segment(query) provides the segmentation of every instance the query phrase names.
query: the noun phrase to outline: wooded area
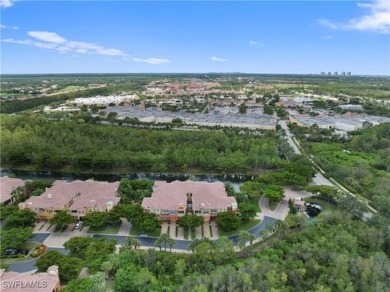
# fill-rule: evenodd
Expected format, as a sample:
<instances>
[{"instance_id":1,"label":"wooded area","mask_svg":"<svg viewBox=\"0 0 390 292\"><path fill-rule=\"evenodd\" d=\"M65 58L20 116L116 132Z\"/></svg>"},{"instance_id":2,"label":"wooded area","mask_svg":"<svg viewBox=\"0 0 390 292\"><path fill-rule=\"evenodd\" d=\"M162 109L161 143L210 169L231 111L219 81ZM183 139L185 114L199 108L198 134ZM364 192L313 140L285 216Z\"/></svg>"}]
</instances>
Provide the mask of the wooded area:
<instances>
[{"instance_id":1,"label":"wooded area","mask_svg":"<svg viewBox=\"0 0 390 292\"><path fill-rule=\"evenodd\" d=\"M89 169L98 171L129 170L156 171L161 172L192 169L206 171L245 173L267 169L275 169L283 161L278 152L286 143L274 131L266 131L260 138L248 135L239 135L234 131L215 132L201 131L180 131L136 129L122 127L97 125L69 120L55 122L49 120L42 115L24 115L10 116L2 115L1 120L1 130L2 134L1 145L1 157L3 165L17 167L26 165L38 169L51 170L69 168L77 171Z\"/></svg>"}]
</instances>

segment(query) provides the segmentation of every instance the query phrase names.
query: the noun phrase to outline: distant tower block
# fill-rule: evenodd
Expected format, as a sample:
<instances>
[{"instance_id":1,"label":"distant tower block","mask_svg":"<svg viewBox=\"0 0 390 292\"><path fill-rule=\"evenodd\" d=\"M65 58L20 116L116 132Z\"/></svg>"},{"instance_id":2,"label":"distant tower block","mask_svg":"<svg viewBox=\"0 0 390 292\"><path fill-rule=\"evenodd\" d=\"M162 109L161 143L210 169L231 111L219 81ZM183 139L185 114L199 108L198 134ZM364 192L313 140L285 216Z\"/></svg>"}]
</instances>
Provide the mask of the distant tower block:
<instances>
[{"instance_id":1,"label":"distant tower block","mask_svg":"<svg viewBox=\"0 0 390 292\"><path fill-rule=\"evenodd\" d=\"M321 72L321 75L325 75L325 72Z\"/></svg>"},{"instance_id":2,"label":"distant tower block","mask_svg":"<svg viewBox=\"0 0 390 292\"><path fill-rule=\"evenodd\" d=\"M331 72L328 72L329 77L331 74Z\"/></svg>"},{"instance_id":3,"label":"distant tower block","mask_svg":"<svg viewBox=\"0 0 390 292\"><path fill-rule=\"evenodd\" d=\"M342 76L345 76L347 74L344 72L342 72Z\"/></svg>"},{"instance_id":4,"label":"distant tower block","mask_svg":"<svg viewBox=\"0 0 390 292\"><path fill-rule=\"evenodd\" d=\"M347 76L351 76L351 72L347 72Z\"/></svg>"},{"instance_id":5,"label":"distant tower block","mask_svg":"<svg viewBox=\"0 0 390 292\"><path fill-rule=\"evenodd\" d=\"M334 75L337 76L338 74L337 70L336 72L335 70Z\"/></svg>"}]
</instances>

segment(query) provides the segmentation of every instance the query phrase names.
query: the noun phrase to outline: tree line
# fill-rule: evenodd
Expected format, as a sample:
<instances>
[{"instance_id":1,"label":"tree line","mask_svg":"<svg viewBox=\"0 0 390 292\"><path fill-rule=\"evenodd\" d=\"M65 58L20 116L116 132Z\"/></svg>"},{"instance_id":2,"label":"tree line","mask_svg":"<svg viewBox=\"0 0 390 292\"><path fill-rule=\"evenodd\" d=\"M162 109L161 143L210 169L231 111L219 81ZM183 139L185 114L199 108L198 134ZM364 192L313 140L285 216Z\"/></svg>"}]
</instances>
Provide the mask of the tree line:
<instances>
[{"instance_id":1,"label":"tree line","mask_svg":"<svg viewBox=\"0 0 390 292\"><path fill-rule=\"evenodd\" d=\"M279 149L285 142L279 138L277 132L267 131L260 137L246 135L242 136L230 131L220 132L181 131L121 128L109 125L98 125L71 120L53 121L49 120L42 115L24 115L10 116L2 115L1 120L1 129L2 133L1 146L1 157L3 164L11 166L32 166L37 169L59 169L68 167L74 170L80 170L93 169L103 171L125 169L160 172L193 169L222 172L247 173L253 171L265 169L276 169L282 160L279 156Z\"/></svg>"}]
</instances>

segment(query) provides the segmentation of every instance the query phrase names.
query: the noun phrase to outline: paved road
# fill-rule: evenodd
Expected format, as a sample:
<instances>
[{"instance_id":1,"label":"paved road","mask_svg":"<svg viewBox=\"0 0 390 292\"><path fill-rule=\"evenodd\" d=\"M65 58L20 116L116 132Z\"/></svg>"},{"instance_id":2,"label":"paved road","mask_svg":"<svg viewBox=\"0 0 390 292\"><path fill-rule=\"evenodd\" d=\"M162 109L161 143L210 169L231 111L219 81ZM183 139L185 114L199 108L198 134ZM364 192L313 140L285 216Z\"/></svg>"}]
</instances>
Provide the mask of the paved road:
<instances>
[{"instance_id":1,"label":"paved road","mask_svg":"<svg viewBox=\"0 0 390 292\"><path fill-rule=\"evenodd\" d=\"M285 130L287 141L288 139L288 142L293 149L296 154L301 155L301 152L297 146L294 142L293 140L293 136L289 130L288 126L286 121L279 121L280 126Z\"/></svg>"},{"instance_id":2,"label":"paved road","mask_svg":"<svg viewBox=\"0 0 390 292\"><path fill-rule=\"evenodd\" d=\"M284 220L287 216L289 212L289 208L287 203L284 201L278 202L280 203L276 206L275 210L271 210L268 205L268 199L263 196L262 196L259 201L259 205L261 209L264 216L267 217L272 218L276 220Z\"/></svg>"},{"instance_id":3,"label":"paved road","mask_svg":"<svg viewBox=\"0 0 390 292\"><path fill-rule=\"evenodd\" d=\"M150 247L154 247L154 244L157 239L158 238L154 237L136 236L135 238L136 238L140 241L142 246ZM104 238L113 239L117 241L117 243L123 245L126 239L126 236L114 235L106 235L97 234L93 235L93 238ZM173 249L186 250L187 250L188 245L192 242L189 240L177 240L176 238L176 242L174 246L172 246Z\"/></svg>"},{"instance_id":4,"label":"paved road","mask_svg":"<svg viewBox=\"0 0 390 292\"><path fill-rule=\"evenodd\" d=\"M275 218L269 217L268 216L264 216L264 219L257 225L248 231L250 233L258 237L261 230L262 230L269 224L274 225L276 221L279 221ZM228 237L235 243L233 244L237 245L239 240L238 238L238 235L233 235L235 236Z\"/></svg>"},{"instance_id":5,"label":"paved road","mask_svg":"<svg viewBox=\"0 0 390 292\"><path fill-rule=\"evenodd\" d=\"M321 174L325 173L313 160L312 158L308 157L311 163L315 166L321 171L319 173L318 171L313 179L313 182L318 185L322 185L335 186L342 189L343 191L356 198L358 197L345 188L332 178L332 182L326 178ZM288 142L293 149L296 154L301 154L301 153L297 145L293 140L294 138L289 129L286 121L280 121L281 128L282 127L285 131ZM377 214L377 210L368 205L368 201L364 201L358 198L358 199L368 207L368 209ZM368 219L372 217L374 215L373 214L369 212L364 214L364 219Z\"/></svg>"},{"instance_id":6,"label":"paved road","mask_svg":"<svg viewBox=\"0 0 390 292\"><path fill-rule=\"evenodd\" d=\"M32 271L36 270L35 263L38 259L33 259L27 261L14 263L10 264L8 270L23 273ZM265 228L267 224L274 224L277 220L276 218L272 218L264 215L264 219L260 223L249 230L250 233L258 236L260 231ZM105 238L112 239L116 240L118 244L124 244L125 240L127 236L121 235L107 235L95 234L92 238ZM135 237L140 241L142 246L150 247L154 247L154 244L157 238L154 237L139 236ZM187 250L188 246L191 242L190 240L176 240L176 242L172 249L181 250ZM40 242L44 240L49 237L50 233L37 233L32 236L28 241L36 241ZM63 248L58 248L48 247L47 250L57 250L63 254L67 254L69 252ZM237 235L229 237L236 245L238 242L238 236Z\"/></svg>"},{"instance_id":7,"label":"paved road","mask_svg":"<svg viewBox=\"0 0 390 292\"><path fill-rule=\"evenodd\" d=\"M21 273L30 272L36 270L35 264L38 258L37 258L26 261L13 263L9 265L8 270L8 271L12 271ZM65 254L69 253L68 251L63 248L52 248L48 247L47 250L57 250L62 253Z\"/></svg>"}]
</instances>

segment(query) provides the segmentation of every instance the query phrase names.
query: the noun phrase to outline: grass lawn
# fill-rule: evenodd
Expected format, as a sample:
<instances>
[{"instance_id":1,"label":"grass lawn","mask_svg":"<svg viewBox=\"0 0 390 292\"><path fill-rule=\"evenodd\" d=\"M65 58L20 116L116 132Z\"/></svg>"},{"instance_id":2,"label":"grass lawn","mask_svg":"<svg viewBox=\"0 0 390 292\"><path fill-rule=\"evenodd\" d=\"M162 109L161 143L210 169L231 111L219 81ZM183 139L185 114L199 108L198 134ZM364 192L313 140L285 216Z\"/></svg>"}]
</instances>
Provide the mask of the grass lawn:
<instances>
[{"instance_id":1,"label":"grass lawn","mask_svg":"<svg viewBox=\"0 0 390 292\"><path fill-rule=\"evenodd\" d=\"M244 230L248 230L252 228L258 224L259 222L260 224L260 220L254 219L246 223L241 225L238 229L232 231L226 232L219 230L219 233L220 237L223 236L227 236L227 237L235 235L239 233L239 232Z\"/></svg>"},{"instance_id":2,"label":"grass lawn","mask_svg":"<svg viewBox=\"0 0 390 292\"><path fill-rule=\"evenodd\" d=\"M61 92L73 90L83 89L86 87L78 86L68 86L64 87L64 88L57 91L55 92Z\"/></svg>"},{"instance_id":3,"label":"grass lawn","mask_svg":"<svg viewBox=\"0 0 390 292\"><path fill-rule=\"evenodd\" d=\"M19 262L21 262L33 259L32 257L28 256L22 256L24 257L16 258L1 258L1 264L4 265L8 265L12 263Z\"/></svg>"},{"instance_id":4,"label":"grass lawn","mask_svg":"<svg viewBox=\"0 0 390 292\"><path fill-rule=\"evenodd\" d=\"M117 234L119 230L120 226L116 227L110 228L106 228L101 230L97 230L97 231L89 229L88 232L88 233L97 234Z\"/></svg>"},{"instance_id":5,"label":"grass lawn","mask_svg":"<svg viewBox=\"0 0 390 292\"><path fill-rule=\"evenodd\" d=\"M21 256L23 257L9 258L1 258L1 264L4 265L8 265L12 263L25 261L33 259L32 257L28 256ZM21 247L21 249L25 250L29 250L31 252L37 247L41 245L41 243L39 242L25 242Z\"/></svg>"},{"instance_id":6,"label":"grass lawn","mask_svg":"<svg viewBox=\"0 0 390 292\"><path fill-rule=\"evenodd\" d=\"M132 226L130 233L130 235L134 235L137 236L141 235L145 235L153 237L159 237L161 234L161 227L156 229L155 231L151 232L147 232L134 226Z\"/></svg>"},{"instance_id":7,"label":"grass lawn","mask_svg":"<svg viewBox=\"0 0 390 292\"><path fill-rule=\"evenodd\" d=\"M304 200L305 202L317 204L322 206L325 211L332 211L336 209L337 207L335 205L331 204L324 200L318 198L314 198L310 197L308 198L304 198Z\"/></svg>"}]
</instances>

